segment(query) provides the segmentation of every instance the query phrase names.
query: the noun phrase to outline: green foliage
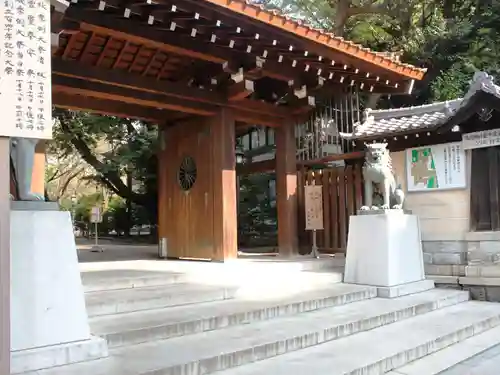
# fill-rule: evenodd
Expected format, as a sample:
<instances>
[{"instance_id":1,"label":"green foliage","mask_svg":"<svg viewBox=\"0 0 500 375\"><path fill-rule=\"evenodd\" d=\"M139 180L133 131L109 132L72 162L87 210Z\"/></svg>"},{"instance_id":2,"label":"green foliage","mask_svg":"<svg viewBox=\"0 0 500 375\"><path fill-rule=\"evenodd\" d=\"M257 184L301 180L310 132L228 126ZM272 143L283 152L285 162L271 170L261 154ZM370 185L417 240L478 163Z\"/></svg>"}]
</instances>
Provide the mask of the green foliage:
<instances>
[{"instance_id":1,"label":"green foliage","mask_svg":"<svg viewBox=\"0 0 500 375\"><path fill-rule=\"evenodd\" d=\"M474 71L484 70L494 75L499 74L500 32L500 1L496 0L350 0L265 0L258 2L270 8L279 8L289 16L304 20L313 26L317 26L376 50L392 52L400 54L405 62L428 68L428 72L422 82L417 82L414 95L394 98L381 104L386 107L427 103L438 100L451 99L462 95Z\"/></svg>"},{"instance_id":2,"label":"green foliage","mask_svg":"<svg viewBox=\"0 0 500 375\"><path fill-rule=\"evenodd\" d=\"M456 99L464 95L468 88L471 75L470 69L468 69L460 64L456 64L446 71L443 71L431 84L431 90L433 94L433 99L437 101L443 101Z\"/></svg>"},{"instance_id":3,"label":"green foliage","mask_svg":"<svg viewBox=\"0 0 500 375\"><path fill-rule=\"evenodd\" d=\"M123 198L114 195L110 200L106 211L103 216L103 222L106 222L109 230L113 230L119 235L128 234L131 226L140 226L150 224L146 208L132 203L130 214L128 210L126 202Z\"/></svg>"},{"instance_id":4,"label":"green foliage","mask_svg":"<svg viewBox=\"0 0 500 375\"><path fill-rule=\"evenodd\" d=\"M115 231L119 235L127 233L130 229L130 223L129 219L130 217L126 205L126 201L120 197L116 196L111 198L109 202L107 211L103 214L103 222L106 222L110 229Z\"/></svg>"},{"instance_id":5,"label":"green foliage","mask_svg":"<svg viewBox=\"0 0 500 375\"><path fill-rule=\"evenodd\" d=\"M101 193L94 193L94 194L82 196L78 198L76 202L72 202L69 198L61 202L61 206L72 212L74 224L74 226L84 233L88 233L89 232L92 207L97 206L102 207L103 199Z\"/></svg>"},{"instance_id":6,"label":"green foliage","mask_svg":"<svg viewBox=\"0 0 500 375\"><path fill-rule=\"evenodd\" d=\"M141 215L147 217L149 223L155 224L157 215L157 159L158 135L156 126L129 119L122 119L110 116L100 116L87 113L63 110L54 110L55 119L54 140L51 146L52 150L60 156L70 155L75 152L96 171L91 178L107 187L111 192L144 208Z\"/></svg>"},{"instance_id":7,"label":"green foliage","mask_svg":"<svg viewBox=\"0 0 500 375\"><path fill-rule=\"evenodd\" d=\"M240 176L239 182L238 228L240 245L249 247L252 246L258 246L264 244L276 244L276 228L277 216L276 207L270 196L270 190L269 188L271 181L275 179L273 174L255 174L251 175Z\"/></svg>"}]
</instances>

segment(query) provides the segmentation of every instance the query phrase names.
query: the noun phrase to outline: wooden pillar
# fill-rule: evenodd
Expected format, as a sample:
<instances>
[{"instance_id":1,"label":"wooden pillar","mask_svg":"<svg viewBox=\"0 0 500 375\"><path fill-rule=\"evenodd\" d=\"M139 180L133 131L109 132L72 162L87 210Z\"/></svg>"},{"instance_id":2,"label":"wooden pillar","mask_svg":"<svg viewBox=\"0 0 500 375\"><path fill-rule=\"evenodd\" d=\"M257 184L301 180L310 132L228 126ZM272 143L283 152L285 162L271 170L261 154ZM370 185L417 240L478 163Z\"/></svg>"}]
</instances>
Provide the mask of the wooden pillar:
<instances>
[{"instance_id":1,"label":"wooden pillar","mask_svg":"<svg viewBox=\"0 0 500 375\"><path fill-rule=\"evenodd\" d=\"M237 242L237 209L236 176L235 129L235 122L231 109L222 109L218 114L211 119L210 127L212 155L213 202L214 260L227 260L237 258L238 247Z\"/></svg>"},{"instance_id":2,"label":"wooden pillar","mask_svg":"<svg viewBox=\"0 0 500 375\"><path fill-rule=\"evenodd\" d=\"M297 201L297 181L296 158L296 146L293 122L288 122L281 125L276 131L276 191L278 222L278 238L279 254L282 256L290 256L298 254Z\"/></svg>"},{"instance_id":3,"label":"wooden pillar","mask_svg":"<svg viewBox=\"0 0 500 375\"><path fill-rule=\"evenodd\" d=\"M158 237L160 242L164 238L168 238L168 231L169 225L168 221L169 215L168 193L167 174L168 163L166 141L167 131L164 129L160 129L159 134L160 149L158 153L158 207L157 211L158 215Z\"/></svg>"},{"instance_id":4,"label":"wooden pillar","mask_svg":"<svg viewBox=\"0 0 500 375\"><path fill-rule=\"evenodd\" d=\"M32 177L31 192L39 194L44 197L45 189L45 179L46 157L45 153L46 149L46 143L44 140L40 140L37 145L35 149L34 161L33 166Z\"/></svg>"}]
</instances>

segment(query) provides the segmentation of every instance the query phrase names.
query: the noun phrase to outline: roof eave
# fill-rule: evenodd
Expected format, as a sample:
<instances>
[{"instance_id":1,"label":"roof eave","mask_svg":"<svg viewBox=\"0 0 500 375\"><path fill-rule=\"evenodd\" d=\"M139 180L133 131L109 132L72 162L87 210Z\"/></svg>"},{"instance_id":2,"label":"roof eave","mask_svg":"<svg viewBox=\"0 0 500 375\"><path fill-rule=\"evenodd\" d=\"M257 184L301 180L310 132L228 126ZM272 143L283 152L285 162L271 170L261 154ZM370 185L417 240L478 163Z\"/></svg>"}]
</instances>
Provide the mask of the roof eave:
<instances>
[{"instance_id":1,"label":"roof eave","mask_svg":"<svg viewBox=\"0 0 500 375\"><path fill-rule=\"evenodd\" d=\"M379 53L373 52L368 49L347 40L308 26L284 16L263 10L259 5L251 4L244 0L203 0L214 5L222 7L244 16L251 18L282 31L289 33L320 46L329 48L331 54L344 54L349 57L364 61L374 66L407 79L422 80L426 72L426 69L396 61Z\"/></svg>"}]
</instances>

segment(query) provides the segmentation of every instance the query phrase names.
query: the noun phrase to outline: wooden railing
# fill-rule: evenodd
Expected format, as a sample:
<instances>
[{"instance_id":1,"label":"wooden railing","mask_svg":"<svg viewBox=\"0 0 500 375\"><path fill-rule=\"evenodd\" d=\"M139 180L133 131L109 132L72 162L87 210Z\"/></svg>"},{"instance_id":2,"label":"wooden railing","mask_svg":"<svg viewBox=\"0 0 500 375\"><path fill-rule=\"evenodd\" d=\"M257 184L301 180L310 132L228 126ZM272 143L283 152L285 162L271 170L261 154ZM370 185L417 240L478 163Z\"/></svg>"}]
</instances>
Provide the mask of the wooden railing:
<instances>
[{"instance_id":1,"label":"wooden railing","mask_svg":"<svg viewBox=\"0 0 500 375\"><path fill-rule=\"evenodd\" d=\"M314 184L323 186L323 207L324 227L325 229L317 232L317 242L320 252L327 253L334 253L345 252L347 243L347 235L350 215L355 214L362 204L362 195L363 197L361 163L344 167L325 168L320 170L308 171L302 170L298 172L298 217L299 241L302 253L311 248L312 244L312 236L311 232L305 230L305 205L304 186L310 184Z\"/></svg>"}]
</instances>

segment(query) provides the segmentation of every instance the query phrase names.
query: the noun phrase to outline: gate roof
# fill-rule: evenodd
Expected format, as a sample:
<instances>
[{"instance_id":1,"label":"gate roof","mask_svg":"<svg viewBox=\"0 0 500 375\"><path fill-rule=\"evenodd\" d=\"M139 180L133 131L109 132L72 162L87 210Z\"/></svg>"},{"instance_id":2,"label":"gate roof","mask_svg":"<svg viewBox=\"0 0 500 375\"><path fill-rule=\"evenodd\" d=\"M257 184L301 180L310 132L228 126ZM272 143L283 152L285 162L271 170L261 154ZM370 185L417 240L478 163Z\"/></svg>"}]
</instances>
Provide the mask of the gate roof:
<instances>
[{"instance_id":1,"label":"gate roof","mask_svg":"<svg viewBox=\"0 0 500 375\"><path fill-rule=\"evenodd\" d=\"M400 62L397 56L372 51L356 44L241 0L73 0L62 17L53 17L53 30L59 32L59 44L53 53L53 103L57 106L162 122L192 115L212 115L220 107L233 107L238 121L268 125L277 125L290 116L302 114L314 106L314 97L334 92L348 85L370 92L394 94L411 92L414 80L422 80L425 70Z\"/></svg>"}]
</instances>

